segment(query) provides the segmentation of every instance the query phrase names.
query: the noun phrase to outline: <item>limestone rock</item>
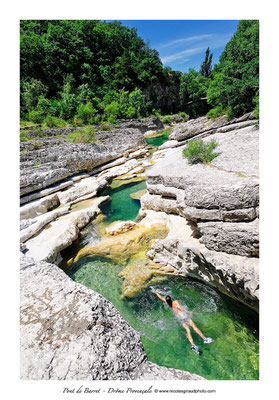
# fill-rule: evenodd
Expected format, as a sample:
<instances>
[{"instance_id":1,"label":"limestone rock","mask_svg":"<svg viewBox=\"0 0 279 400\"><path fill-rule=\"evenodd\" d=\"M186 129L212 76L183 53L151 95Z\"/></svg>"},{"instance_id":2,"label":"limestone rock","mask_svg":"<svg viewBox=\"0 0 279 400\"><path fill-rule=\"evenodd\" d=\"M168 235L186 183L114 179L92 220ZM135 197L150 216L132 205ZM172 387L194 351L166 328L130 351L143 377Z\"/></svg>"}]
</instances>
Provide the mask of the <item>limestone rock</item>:
<instances>
[{"instance_id":1,"label":"limestone rock","mask_svg":"<svg viewBox=\"0 0 279 400\"><path fill-rule=\"evenodd\" d=\"M66 206L49 212L45 214L38 216L35 220L35 221L29 224L25 228L21 230L20 235L20 240L21 242L25 242L40 231L41 229L42 228L50 222L54 220L58 217L67 213L70 207Z\"/></svg>"},{"instance_id":2,"label":"limestone rock","mask_svg":"<svg viewBox=\"0 0 279 400\"><path fill-rule=\"evenodd\" d=\"M203 220L212 221L247 221L255 219L258 214L259 196L258 161L258 131L253 127L247 127L239 130L223 133L219 133L212 136L219 142L218 148L219 156L212 161L210 165L202 164L190 165L186 159L182 157L182 149L178 148L165 150L163 158L146 171L147 181L147 194L141 198L142 208L175 213L195 221Z\"/></svg>"},{"instance_id":3,"label":"limestone rock","mask_svg":"<svg viewBox=\"0 0 279 400\"><path fill-rule=\"evenodd\" d=\"M33 193L27 194L27 195L20 198L20 203L21 205L27 203L31 202L31 201L45 197L53 193L57 192L66 188L72 185L73 185L73 181L74 180L70 179L63 182L49 186L48 188L37 191Z\"/></svg>"},{"instance_id":4,"label":"limestone rock","mask_svg":"<svg viewBox=\"0 0 279 400\"><path fill-rule=\"evenodd\" d=\"M82 196L89 195L92 197L96 196L98 192L102 189L107 185L107 181L104 179L98 179L95 177L88 177L76 183L67 190L59 193L58 196L61 204L65 204L70 203L76 200L81 198Z\"/></svg>"},{"instance_id":5,"label":"limestone rock","mask_svg":"<svg viewBox=\"0 0 279 400\"><path fill-rule=\"evenodd\" d=\"M40 261L41 260L51 262L55 262L59 257L61 251L73 243L73 241L77 239L78 235L80 229L87 225L90 220L100 213L100 211L98 207L101 202L108 200L109 195L92 199L85 202L84 208L79 208L75 205L75 210L73 210L66 215L60 217L54 221L52 221L50 225L36 236L26 241L26 247L25 254L28 256ZM64 209L68 210L69 206L65 206L62 210Z\"/></svg>"},{"instance_id":6,"label":"limestone rock","mask_svg":"<svg viewBox=\"0 0 279 400\"><path fill-rule=\"evenodd\" d=\"M60 204L59 199L57 193L47 196L42 199L33 202L21 207L20 210L20 219L22 220L27 219L31 219L45 213L50 210L56 207Z\"/></svg>"},{"instance_id":7,"label":"limestone rock","mask_svg":"<svg viewBox=\"0 0 279 400\"><path fill-rule=\"evenodd\" d=\"M136 224L135 222L131 221L116 221L111 224L105 229L105 233L108 235L116 235L127 232L128 231L132 229L133 229Z\"/></svg>"},{"instance_id":8,"label":"limestone rock","mask_svg":"<svg viewBox=\"0 0 279 400\"><path fill-rule=\"evenodd\" d=\"M215 222L197 223L202 236L202 241L209 250L222 251L230 254L234 254L249 257L259 257L259 222L258 218L250 222L238 222L234 223L230 222Z\"/></svg>"},{"instance_id":9,"label":"limestone rock","mask_svg":"<svg viewBox=\"0 0 279 400\"><path fill-rule=\"evenodd\" d=\"M20 373L21 379L36 380L106 380L153 379L204 379L188 372L162 367L148 361L140 339L140 335L125 322L113 305L99 294L73 281L60 269L54 265L43 262L36 262L32 259L22 256L20 270Z\"/></svg>"},{"instance_id":10,"label":"limestone rock","mask_svg":"<svg viewBox=\"0 0 279 400\"><path fill-rule=\"evenodd\" d=\"M179 275L189 274L214 286L227 295L247 305L257 311L259 307L259 262L258 258L238 255L217 251L209 250L199 239L200 235L199 228L193 223L180 216L157 212L149 210L145 210L145 216L141 223L147 226L153 223L164 223L170 231L165 239L155 240L147 254L151 260L168 268L174 268Z\"/></svg>"},{"instance_id":11,"label":"limestone rock","mask_svg":"<svg viewBox=\"0 0 279 400\"><path fill-rule=\"evenodd\" d=\"M21 196L26 195L29 193L41 190L81 172L89 172L101 165L117 159L121 157L128 152L146 145L142 132L138 129L132 128L125 128L108 131L96 132L96 143L70 143L67 138L55 136L45 137L38 141L32 140L21 143L21 160L20 192Z\"/></svg>"},{"instance_id":12,"label":"limestone rock","mask_svg":"<svg viewBox=\"0 0 279 400\"><path fill-rule=\"evenodd\" d=\"M192 119L184 123L180 123L175 126L170 135L169 139L179 141L192 138L193 137L204 132L208 132L213 131L214 133L222 127L227 126L231 126L227 130L240 129L247 126L255 125L257 121L253 119L253 113L248 113L240 118L236 118L228 122L226 116L222 116L214 119L208 119L205 117L201 117L196 119ZM222 132L222 130L219 131Z\"/></svg>"}]
</instances>

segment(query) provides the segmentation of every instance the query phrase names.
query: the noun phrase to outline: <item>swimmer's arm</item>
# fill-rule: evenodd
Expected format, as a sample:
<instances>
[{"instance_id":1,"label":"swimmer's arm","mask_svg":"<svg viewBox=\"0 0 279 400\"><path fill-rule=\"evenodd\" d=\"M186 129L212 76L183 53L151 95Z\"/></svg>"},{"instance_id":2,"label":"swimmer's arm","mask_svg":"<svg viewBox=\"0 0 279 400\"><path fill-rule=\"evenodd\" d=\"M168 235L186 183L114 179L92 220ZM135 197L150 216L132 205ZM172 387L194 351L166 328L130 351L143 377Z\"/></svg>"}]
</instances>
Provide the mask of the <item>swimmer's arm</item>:
<instances>
[{"instance_id":1,"label":"swimmer's arm","mask_svg":"<svg viewBox=\"0 0 279 400\"><path fill-rule=\"evenodd\" d=\"M159 292L153 291L154 295L155 293L159 299L165 302L167 301L158 293Z\"/></svg>"}]
</instances>

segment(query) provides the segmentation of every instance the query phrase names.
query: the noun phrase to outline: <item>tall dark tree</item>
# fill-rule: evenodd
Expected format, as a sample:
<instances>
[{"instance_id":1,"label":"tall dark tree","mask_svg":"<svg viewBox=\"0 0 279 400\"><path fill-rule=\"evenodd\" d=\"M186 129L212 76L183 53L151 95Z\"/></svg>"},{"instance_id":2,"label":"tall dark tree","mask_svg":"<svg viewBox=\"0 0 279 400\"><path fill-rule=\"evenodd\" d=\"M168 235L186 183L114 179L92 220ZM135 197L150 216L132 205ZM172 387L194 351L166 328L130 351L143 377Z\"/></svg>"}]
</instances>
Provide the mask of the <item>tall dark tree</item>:
<instances>
[{"instance_id":1,"label":"tall dark tree","mask_svg":"<svg viewBox=\"0 0 279 400\"><path fill-rule=\"evenodd\" d=\"M212 71L212 60L213 54L211 53L210 55L210 51L209 46L206 51L205 58L205 59L201 65L200 72L201 75L208 78L210 75Z\"/></svg>"}]
</instances>

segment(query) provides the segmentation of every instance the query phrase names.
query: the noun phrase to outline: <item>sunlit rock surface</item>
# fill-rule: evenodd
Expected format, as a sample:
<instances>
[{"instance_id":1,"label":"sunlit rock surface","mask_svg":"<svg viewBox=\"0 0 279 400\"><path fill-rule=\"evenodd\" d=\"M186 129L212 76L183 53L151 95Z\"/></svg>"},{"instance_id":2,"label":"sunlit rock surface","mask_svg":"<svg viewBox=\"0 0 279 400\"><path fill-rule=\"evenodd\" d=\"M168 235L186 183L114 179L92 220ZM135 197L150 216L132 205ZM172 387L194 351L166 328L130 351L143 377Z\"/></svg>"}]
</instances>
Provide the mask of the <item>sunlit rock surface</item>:
<instances>
[{"instance_id":1,"label":"sunlit rock surface","mask_svg":"<svg viewBox=\"0 0 279 400\"><path fill-rule=\"evenodd\" d=\"M161 367L147 360L140 338L140 335L125 322L119 313L108 300L99 294L73 281L60 269L55 265L44 262L36 262L32 259L22 256L20 266L20 373L21 379L34 380L42 379L51 380L99 380L162 379L199 380L203 377L183 371Z\"/></svg>"}]
</instances>

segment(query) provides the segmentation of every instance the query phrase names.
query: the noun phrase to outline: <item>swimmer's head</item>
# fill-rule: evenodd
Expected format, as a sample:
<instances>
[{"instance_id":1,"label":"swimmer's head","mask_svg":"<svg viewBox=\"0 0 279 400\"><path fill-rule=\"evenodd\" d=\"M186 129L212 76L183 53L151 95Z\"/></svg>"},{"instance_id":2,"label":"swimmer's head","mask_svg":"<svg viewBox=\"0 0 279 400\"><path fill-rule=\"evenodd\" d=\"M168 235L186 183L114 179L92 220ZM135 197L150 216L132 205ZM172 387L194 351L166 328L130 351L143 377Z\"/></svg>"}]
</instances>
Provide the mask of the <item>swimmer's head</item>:
<instances>
[{"instance_id":1,"label":"swimmer's head","mask_svg":"<svg viewBox=\"0 0 279 400\"><path fill-rule=\"evenodd\" d=\"M172 301L171 297L167 295L165 299L166 299L166 303L171 307L172 307Z\"/></svg>"}]
</instances>

